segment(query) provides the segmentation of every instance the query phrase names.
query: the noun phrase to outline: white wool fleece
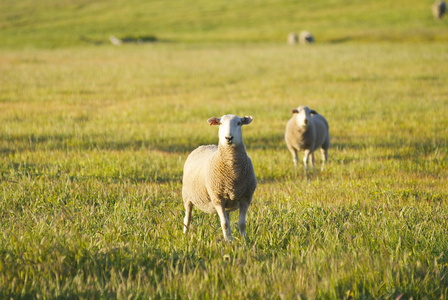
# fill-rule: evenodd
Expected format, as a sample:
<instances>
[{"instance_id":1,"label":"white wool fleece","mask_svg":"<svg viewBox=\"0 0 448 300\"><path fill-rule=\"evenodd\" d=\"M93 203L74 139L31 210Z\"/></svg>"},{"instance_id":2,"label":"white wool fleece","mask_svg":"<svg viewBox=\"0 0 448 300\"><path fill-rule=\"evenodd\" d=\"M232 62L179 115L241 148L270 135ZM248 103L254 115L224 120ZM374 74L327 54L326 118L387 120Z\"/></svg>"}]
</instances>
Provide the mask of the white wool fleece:
<instances>
[{"instance_id":1,"label":"white wool fleece","mask_svg":"<svg viewBox=\"0 0 448 300\"><path fill-rule=\"evenodd\" d=\"M246 214L251 202L257 183L252 163L246 152L242 137L241 127L251 123L253 117L240 117L233 115L225 115L220 118L213 117L207 120L210 125L219 125L219 141L218 146L214 145L200 146L189 155L184 166L182 195L186 212L184 220L184 233L188 231L193 206L207 213L215 212L219 215L224 236L227 241L231 240L231 234L229 212L239 209L239 218L238 225L241 235L245 237L246 219Z\"/></svg>"}]
</instances>

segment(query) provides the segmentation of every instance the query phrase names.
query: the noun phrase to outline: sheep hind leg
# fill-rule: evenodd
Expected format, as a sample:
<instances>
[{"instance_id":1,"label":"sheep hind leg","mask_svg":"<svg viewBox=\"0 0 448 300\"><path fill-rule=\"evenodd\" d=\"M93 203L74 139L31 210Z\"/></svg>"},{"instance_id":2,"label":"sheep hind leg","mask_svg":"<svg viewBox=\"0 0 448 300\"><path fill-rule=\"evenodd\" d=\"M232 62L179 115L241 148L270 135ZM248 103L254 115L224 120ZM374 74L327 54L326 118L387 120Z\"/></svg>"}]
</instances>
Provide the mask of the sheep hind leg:
<instances>
[{"instance_id":1,"label":"sheep hind leg","mask_svg":"<svg viewBox=\"0 0 448 300\"><path fill-rule=\"evenodd\" d=\"M328 149L323 149L323 148L319 151L321 151L322 163L322 165L321 170L323 171L328 159Z\"/></svg>"},{"instance_id":2,"label":"sheep hind leg","mask_svg":"<svg viewBox=\"0 0 448 300\"><path fill-rule=\"evenodd\" d=\"M315 151L311 152L311 167L313 167L314 169L315 165L315 157L314 152Z\"/></svg>"},{"instance_id":3,"label":"sheep hind leg","mask_svg":"<svg viewBox=\"0 0 448 300\"><path fill-rule=\"evenodd\" d=\"M183 223L184 227L183 228L183 232L184 234L188 232L188 228L191 220L191 215L193 207L193 204L190 202L186 202L184 203L185 211L185 215Z\"/></svg>"},{"instance_id":4,"label":"sheep hind leg","mask_svg":"<svg viewBox=\"0 0 448 300\"><path fill-rule=\"evenodd\" d=\"M248 206L241 206L239 210L239 216L238 225L239 231L242 237L246 239L246 215L248 210Z\"/></svg>"},{"instance_id":5,"label":"sheep hind leg","mask_svg":"<svg viewBox=\"0 0 448 300\"><path fill-rule=\"evenodd\" d=\"M230 224L229 216L227 212L225 210L224 206L220 206L216 207L216 209L217 212L221 222L221 226L223 231L224 237L227 242L231 241L232 239Z\"/></svg>"}]
</instances>

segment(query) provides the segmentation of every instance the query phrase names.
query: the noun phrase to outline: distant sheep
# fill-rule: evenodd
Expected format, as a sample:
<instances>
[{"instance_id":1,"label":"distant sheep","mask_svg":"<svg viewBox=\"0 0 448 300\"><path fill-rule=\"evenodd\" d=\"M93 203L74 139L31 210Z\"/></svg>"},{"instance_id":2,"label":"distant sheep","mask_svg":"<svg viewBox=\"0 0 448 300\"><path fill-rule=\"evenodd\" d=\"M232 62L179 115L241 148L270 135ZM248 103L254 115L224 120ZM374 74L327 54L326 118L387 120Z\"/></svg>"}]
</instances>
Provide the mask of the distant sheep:
<instances>
[{"instance_id":1,"label":"distant sheep","mask_svg":"<svg viewBox=\"0 0 448 300\"><path fill-rule=\"evenodd\" d=\"M241 236L246 237L246 214L251 202L257 183L252 163L246 152L242 137L242 125L249 125L252 121L252 116L239 117L235 115L225 115L220 118L213 117L207 120L210 125L219 125L219 146L213 145L200 146L189 155L184 166L182 196L186 212L184 220L184 233L188 232L193 205L207 213L218 212L225 240L228 241L232 240L229 213L239 209L239 218L238 225Z\"/></svg>"},{"instance_id":2,"label":"distant sheep","mask_svg":"<svg viewBox=\"0 0 448 300\"><path fill-rule=\"evenodd\" d=\"M133 43L140 44L157 42L157 38L154 36L149 35L147 36L129 36L121 38L117 38L116 36L110 34L109 39L112 44L116 46L119 46L125 43Z\"/></svg>"},{"instance_id":3,"label":"distant sheep","mask_svg":"<svg viewBox=\"0 0 448 300\"><path fill-rule=\"evenodd\" d=\"M321 115L306 106L299 106L298 108L292 110L293 115L291 119L287 122L285 134L285 139L287 146L293 157L294 164L297 169L298 163L298 151L304 151L303 161L305 169L305 175L309 169L308 167L309 157L311 154L312 160L312 165L313 167L315 162L314 155L314 151L321 148L322 160L322 171L328 158L328 151L330 144L329 126L327 120Z\"/></svg>"},{"instance_id":4,"label":"distant sheep","mask_svg":"<svg viewBox=\"0 0 448 300\"><path fill-rule=\"evenodd\" d=\"M301 31L300 34L299 38L300 44L307 44L314 43L314 37L310 32L306 31Z\"/></svg>"},{"instance_id":5,"label":"distant sheep","mask_svg":"<svg viewBox=\"0 0 448 300\"><path fill-rule=\"evenodd\" d=\"M438 0L438 1L435 2L432 7L432 10L434 18L439 19L443 18L444 15L446 10L446 3L443 1Z\"/></svg>"},{"instance_id":6,"label":"distant sheep","mask_svg":"<svg viewBox=\"0 0 448 300\"><path fill-rule=\"evenodd\" d=\"M287 37L287 44L292 45L296 45L298 42L298 38L299 40L298 34L295 32L290 32Z\"/></svg>"},{"instance_id":7,"label":"distant sheep","mask_svg":"<svg viewBox=\"0 0 448 300\"><path fill-rule=\"evenodd\" d=\"M110 35L109 38L110 41L113 45L118 46L123 44L123 41L122 40L118 38L113 35Z\"/></svg>"}]
</instances>

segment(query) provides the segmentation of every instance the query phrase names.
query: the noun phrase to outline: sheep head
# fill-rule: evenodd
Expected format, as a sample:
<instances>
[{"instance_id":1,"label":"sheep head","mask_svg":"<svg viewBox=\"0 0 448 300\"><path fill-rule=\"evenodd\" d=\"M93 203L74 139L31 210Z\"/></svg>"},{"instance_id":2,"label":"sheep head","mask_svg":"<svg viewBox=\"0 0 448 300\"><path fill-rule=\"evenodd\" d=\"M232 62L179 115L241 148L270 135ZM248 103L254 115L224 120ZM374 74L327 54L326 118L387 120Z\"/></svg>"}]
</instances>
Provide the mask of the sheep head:
<instances>
[{"instance_id":1,"label":"sheep head","mask_svg":"<svg viewBox=\"0 0 448 300\"><path fill-rule=\"evenodd\" d=\"M225 147L232 146L237 146L243 144L242 133L241 125L247 125L251 123L253 119L252 116L246 116L241 118L235 115L225 115L219 118L213 117L208 119L208 123L211 125L219 125L219 144Z\"/></svg>"},{"instance_id":2,"label":"sheep head","mask_svg":"<svg viewBox=\"0 0 448 300\"><path fill-rule=\"evenodd\" d=\"M292 112L294 115L296 124L300 127L307 127L308 125L308 123L311 117L311 115L318 114L316 111L310 109L309 107L305 106L300 106L297 108L292 110Z\"/></svg>"}]
</instances>

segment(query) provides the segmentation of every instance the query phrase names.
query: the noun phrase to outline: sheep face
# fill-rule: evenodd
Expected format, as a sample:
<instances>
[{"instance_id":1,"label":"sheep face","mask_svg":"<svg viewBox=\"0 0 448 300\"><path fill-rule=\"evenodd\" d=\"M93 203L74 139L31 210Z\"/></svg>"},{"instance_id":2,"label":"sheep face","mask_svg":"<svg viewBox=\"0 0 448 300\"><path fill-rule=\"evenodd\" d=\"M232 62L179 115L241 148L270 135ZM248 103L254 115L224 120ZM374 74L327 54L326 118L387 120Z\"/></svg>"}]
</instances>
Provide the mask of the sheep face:
<instances>
[{"instance_id":1,"label":"sheep face","mask_svg":"<svg viewBox=\"0 0 448 300\"><path fill-rule=\"evenodd\" d=\"M210 125L219 125L219 144L224 147L232 147L237 146L243 144L242 133L241 125L249 125L252 121L252 116L246 116L241 118L235 115L225 115L220 118L213 117L207 120Z\"/></svg>"},{"instance_id":2,"label":"sheep face","mask_svg":"<svg viewBox=\"0 0 448 300\"><path fill-rule=\"evenodd\" d=\"M316 114L317 113L313 110L312 110L306 106L300 106L297 108L292 110L292 112L294 115L296 124L300 127L307 127L309 121L312 113Z\"/></svg>"}]
</instances>

